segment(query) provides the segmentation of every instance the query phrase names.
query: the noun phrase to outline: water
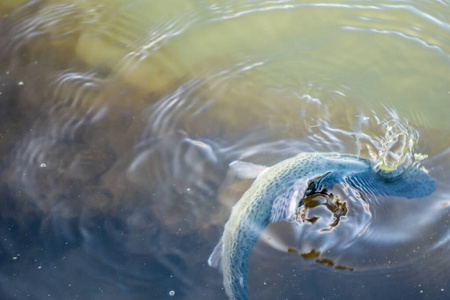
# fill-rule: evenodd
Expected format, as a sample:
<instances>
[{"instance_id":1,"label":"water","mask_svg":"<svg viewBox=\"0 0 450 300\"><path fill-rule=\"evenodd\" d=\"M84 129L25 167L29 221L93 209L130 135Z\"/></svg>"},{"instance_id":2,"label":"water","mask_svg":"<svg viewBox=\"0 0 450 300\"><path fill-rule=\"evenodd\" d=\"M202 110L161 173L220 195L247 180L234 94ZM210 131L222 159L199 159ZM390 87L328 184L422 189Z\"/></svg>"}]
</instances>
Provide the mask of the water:
<instances>
[{"instance_id":1,"label":"water","mask_svg":"<svg viewBox=\"0 0 450 300\"><path fill-rule=\"evenodd\" d=\"M209 267L206 262L221 234L231 208L252 181L238 179L227 169L230 162L237 159L269 166L304 151L354 153L377 160L382 169L418 164L437 180L437 192L424 199L377 198L363 199L341 184L332 192L348 209L333 228L337 211L326 196L315 197L305 211L304 224L271 224L254 249L250 262L249 286L252 299L334 298L447 299L450 292L448 280L449 256L450 191L447 183L450 165L450 101L450 3L446 1L183 1L71 1L3 1L0 5L0 111L1 194L0 293L2 299L225 299L220 272Z\"/></svg>"}]
</instances>

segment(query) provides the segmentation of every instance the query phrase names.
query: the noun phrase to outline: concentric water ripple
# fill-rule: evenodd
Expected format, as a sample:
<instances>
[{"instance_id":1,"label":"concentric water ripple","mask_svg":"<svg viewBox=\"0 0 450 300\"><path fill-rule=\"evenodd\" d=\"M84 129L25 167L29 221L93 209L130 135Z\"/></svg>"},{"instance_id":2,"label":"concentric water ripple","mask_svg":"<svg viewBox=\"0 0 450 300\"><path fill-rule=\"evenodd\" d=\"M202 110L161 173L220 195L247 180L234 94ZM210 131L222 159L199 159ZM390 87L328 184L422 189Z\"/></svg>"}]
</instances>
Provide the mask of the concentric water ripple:
<instances>
[{"instance_id":1,"label":"concentric water ripple","mask_svg":"<svg viewBox=\"0 0 450 300\"><path fill-rule=\"evenodd\" d=\"M230 161L241 160L269 166L302 152L335 152L356 154L377 161L380 171L413 166L425 169L436 181L436 192L422 200L374 196L368 182L359 182L360 189L352 189L345 180L328 195L322 194L310 198L296 224L272 224L254 250L250 264L250 297L255 299L318 298L348 299L413 298L446 299L448 294L450 189L448 185L450 126L448 117L450 45L450 5L445 1L301 1L297 0L249 1L80 1L34 0L0 3L0 151L1 155L0 272L0 298L164 299L172 296L184 299L224 299L221 274L207 266L206 261L220 235L229 213L252 180L239 180L228 168Z\"/></svg>"}]
</instances>

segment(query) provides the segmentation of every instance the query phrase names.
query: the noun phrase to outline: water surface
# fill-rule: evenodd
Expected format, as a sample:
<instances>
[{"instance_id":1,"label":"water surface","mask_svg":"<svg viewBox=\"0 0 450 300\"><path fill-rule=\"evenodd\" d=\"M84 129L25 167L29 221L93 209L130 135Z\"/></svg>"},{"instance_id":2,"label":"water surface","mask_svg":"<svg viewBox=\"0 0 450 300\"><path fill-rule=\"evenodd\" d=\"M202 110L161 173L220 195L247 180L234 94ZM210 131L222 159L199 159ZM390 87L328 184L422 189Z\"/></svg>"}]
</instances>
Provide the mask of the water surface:
<instances>
[{"instance_id":1,"label":"water surface","mask_svg":"<svg viewBox=\"0 0 450 300\"><path fill-rule=\"evenodd\" d=\"M271 224L251 254L249 280L250 296L255 299L359 299L445 299L449 298L450 196L449 183L450 153L450 79L450 3L446 1L180 1L92 1L31 0L0 3L0 113L1 193L0 294L2 299L224 299L221 274L207 265L207 259L218 240L232 207L252 182L239 179L227 169L230 162L237 159L269 166L302 152L335 152L357 154L377 160L382 167L418 164L437 180L437 191L424 199L364 198L344 185L336 186L331 200L322 195L312 199L299 224ZM348 208L337 224L332 202L338 200Z\"/></svg>"}]
</instances>

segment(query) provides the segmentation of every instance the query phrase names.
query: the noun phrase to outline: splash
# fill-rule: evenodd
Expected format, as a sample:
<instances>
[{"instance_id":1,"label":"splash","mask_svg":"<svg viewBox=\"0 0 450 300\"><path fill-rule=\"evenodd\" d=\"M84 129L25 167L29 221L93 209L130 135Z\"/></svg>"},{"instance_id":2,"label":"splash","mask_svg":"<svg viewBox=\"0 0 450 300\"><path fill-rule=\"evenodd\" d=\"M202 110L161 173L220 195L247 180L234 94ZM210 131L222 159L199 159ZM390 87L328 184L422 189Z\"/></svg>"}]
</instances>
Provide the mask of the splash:
<instances>
[{"instance_id":1,"label":"splash","mask_svg":"<svg viewBox=\"0 0 450 300\"><path fill-rule=\"evenodd\" d=\"M426 155L415 153L415 147L419 139L419 134L417 130L411 126L406 118L400 117L396 111L392 109L386 108L387 112L387 117L383 119L378 118L374 112L373 119L377 124L373 124L381 134L363 134L363 125L371 125L369 117L362 115L358 115L354 127L358 156L365 149L373 161L375 161L374 170L378 172L382 172L388 176L398 176L418 161L426 158ZM362 138L366 139L368 143L361 143Z\"/></svg>"},{"instance_id":2,"label":"splash","mask_svg":"<svg viewBox=\"0 0 450 300\"><path fill-rule=\"evenodd\" d=\"M379 121L380 126L385 129L385 135L379 139L380 146L376 160L375 168L386 171L392 171L396 170L398 166L403 166L406 168L410 166L414 163L414 149L419 137L418 131L411 126L409 124L406 118L400 118L394 110L388 110L390 119Z\"/></svg>"}]
</instances>

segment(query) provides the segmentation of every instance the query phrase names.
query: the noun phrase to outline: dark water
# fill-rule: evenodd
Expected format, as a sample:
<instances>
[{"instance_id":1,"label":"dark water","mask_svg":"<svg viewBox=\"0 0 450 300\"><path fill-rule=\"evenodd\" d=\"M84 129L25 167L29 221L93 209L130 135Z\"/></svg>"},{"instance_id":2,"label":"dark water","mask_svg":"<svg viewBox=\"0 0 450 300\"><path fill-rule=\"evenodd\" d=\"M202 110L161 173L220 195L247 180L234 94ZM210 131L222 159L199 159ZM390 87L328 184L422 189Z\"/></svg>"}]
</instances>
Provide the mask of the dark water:
<instances>
[{"instance_id":1,"label":"dark water","mask_svg":"<svg viewBox=\"0 0 450 300\"><path fill-rule=\"evenodd\" d=\"M250 261L249 292L251 299L448 299L450 295L449 271L450 265L450 110L448 104L450 96L450 3L446 1L264 1L71 1L39 1L0 2L0 299L226 299L220 272L207 266L208 257L220 237L231 208L252 182L238 179L228 168L229 163L237 159L269 166L302 152L329 152L352 153L377 160L384 169L415 164L425 168L437 183L437 191L424 199L382 198L363 199L343 185L335 186L334 195L348 210L333 228L337 213L322 195L312 199L301 224L271 224L255 247Z\"/></svg>"}]
</instances>

